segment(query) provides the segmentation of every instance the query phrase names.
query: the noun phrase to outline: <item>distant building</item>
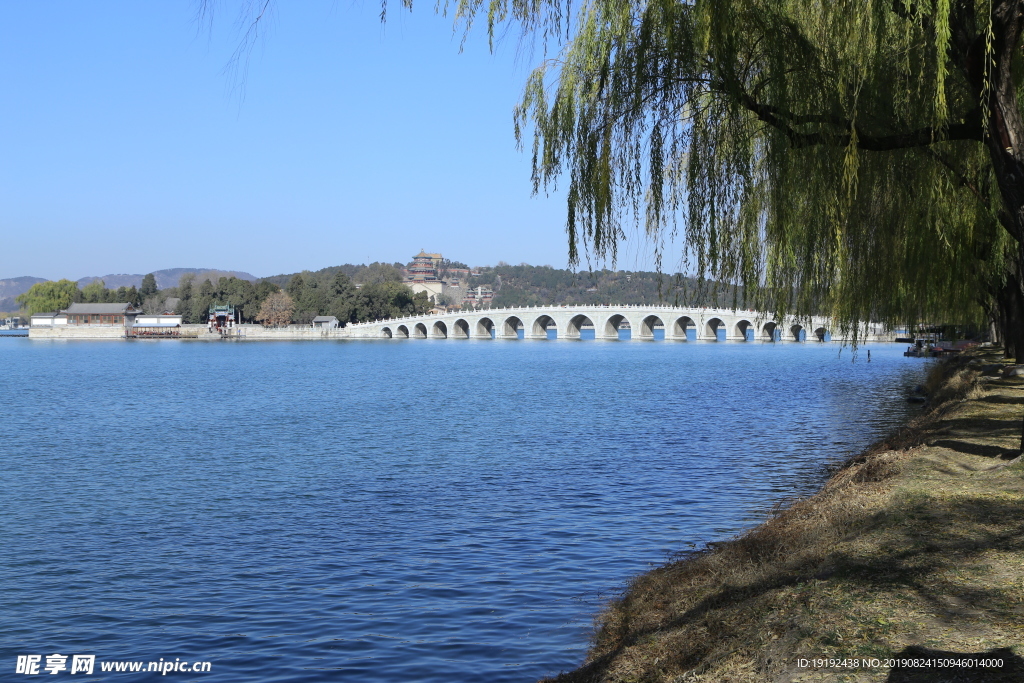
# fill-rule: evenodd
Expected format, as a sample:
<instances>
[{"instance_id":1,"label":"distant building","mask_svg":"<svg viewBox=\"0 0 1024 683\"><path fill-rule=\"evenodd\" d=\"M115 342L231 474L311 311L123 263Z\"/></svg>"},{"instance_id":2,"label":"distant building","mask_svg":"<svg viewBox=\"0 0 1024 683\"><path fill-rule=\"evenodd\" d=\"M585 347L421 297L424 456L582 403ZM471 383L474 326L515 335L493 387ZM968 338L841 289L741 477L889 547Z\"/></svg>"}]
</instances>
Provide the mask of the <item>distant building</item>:
<instances>
[{"instance_id":1,"label":"distant building","mask_svg":"<svg viewBox=\"0 0 1024 683\"><path fill-rule=\"evenodd\" d=\"M333 316L315 316L312 321L312 325L314 328L327 329L337 329L339 326L339 321L337 317Z\"/></svg>"},{"instance_id":2,"label":"distant building","mask_svg":"<svg viewBox=\"0 0 1024 683\"><path fill-rule=\"evenodd\" d=\"M66 313L60 312L46 312L44 313L36 313L31 316L30 323L31 327L52 327L60 325L67 325L68 320Z\"/></svg>"},{"instance_id":3,"label":"distant building","mask_svg":"<svg viewBox=\"0 0 1024 683\"><path fill-rule=\"evenodd\" d=\"M421 292L426 292L429 299L436 302L438 296L444 293L445 285L443 282L434 280L435 281L407 281L405 284L410 287L414 294Z\"/></svg>"},{"instance_id":4,"label":"distant building","mask_svg":"<svg viewBox=\"0 0 1024 683\"><path fill-rule=\"evenodd\" d=\"M180 336L182 321L182 316L177 314L163 315L158 315L139 314L129 332L130 336L139 337L176 337Z\"/></svg>"},{"instance_id":5,"label":"distant building","mask_svg":"<svg viewBox=\"0 0 1024 683\"><path fill-rule=\"evenodd\" d=\"M142 312L129 303L75 303L61 313L66 314L68 326L100 326L113 327L117 326L129 328L134 324L135 318Z\"/></svg>"},{"instance_id":6,"label":"distant building","mask_svg":"<svg viewBox=\"0 0 1024 683\"><path fill-rule=\"evenodd\" d=\"M431 301L438 302L442 295L449 301L449 305L456 306L461 306L464 297L465 291L461 284L469 275L469 270L462 268L450 268L443 272L439 270L444 257L439 253L427 253L422 249L405 268L405 284L416 294L424 291Z\"/></svg>"},{"instance_id":7,"label":"distant building","mask_svg":"<svg viewBox=\"0 0 1024 683\"><path fill-rule=\"evenodd\" d=\"M443 259L442 255L438 253L427 253L421 249L420 253L413 257L413 261L406 267L406 280L409 282L427 282L440 280L439 279L437 270Z\"/></svg>"},{"instance_id":8,"label":"distant building","mask_svg":"<svg viewBox=\"0 0 1024 683\"><path fill-rule=\"evenodd\" d=\"M219 331L223 332L234 328L237 321L235 310L231 304L224 305L211 305L209 309L208 320L208 327L211 332Z\"/></svg>"},{"instance_id":9,"label":"distant building","mask_svg":"<svg viewBox=\"0 0 1024 683\"><path fill-rule=\"evenodd\" d=\"M477 287L468 289L463 297L463 302L471 304L474 308L478 308L490 305L494 295L493 288L489 285L482 285Z\"/></svg>"}]
</instances>

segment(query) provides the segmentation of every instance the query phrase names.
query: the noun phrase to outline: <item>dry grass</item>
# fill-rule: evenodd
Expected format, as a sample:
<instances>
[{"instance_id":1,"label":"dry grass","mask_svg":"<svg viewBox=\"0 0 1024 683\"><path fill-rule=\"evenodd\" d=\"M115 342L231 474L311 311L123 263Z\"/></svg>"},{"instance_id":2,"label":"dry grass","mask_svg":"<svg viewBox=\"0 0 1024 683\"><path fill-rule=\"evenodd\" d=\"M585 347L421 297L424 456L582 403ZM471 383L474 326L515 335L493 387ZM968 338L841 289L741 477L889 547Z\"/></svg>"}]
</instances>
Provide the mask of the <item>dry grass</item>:
<instances>
[{"instance_id":1,"label":"dry grass","mask_svg":"<svg viewBox=\"0 0 1024 683\"><path fill-rule=\"evenodd\" d=\"M797 502L747 534L634 578L623 596L602 613L592 650L585 666L552 679L560 683L602 681L1024 681L1024 609L1024 465L1014 460L1019 448L1021 410L1024 406L1024 379L989 379L965 362L955 362L929 381L932 411L847 463L814 497ZM934 652L963 654L997 652L1007 664L1003 670L960 669L949 672L862 667L843 669L799 666L800 658L878 658Z\"/></svg>"}]
</instances>

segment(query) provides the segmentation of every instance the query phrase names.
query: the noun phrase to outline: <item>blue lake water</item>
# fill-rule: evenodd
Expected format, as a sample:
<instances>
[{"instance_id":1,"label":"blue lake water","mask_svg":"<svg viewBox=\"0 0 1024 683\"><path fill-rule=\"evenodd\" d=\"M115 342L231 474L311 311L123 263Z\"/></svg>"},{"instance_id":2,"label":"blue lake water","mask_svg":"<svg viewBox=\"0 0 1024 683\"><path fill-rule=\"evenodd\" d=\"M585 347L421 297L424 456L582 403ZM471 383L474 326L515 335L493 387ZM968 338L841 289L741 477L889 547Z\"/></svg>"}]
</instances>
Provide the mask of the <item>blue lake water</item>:
<instances>
[{"instance_id":1,"label":"blue lake water","mask_svg":"<svg viewBox=\"0 0 1024 683\"><path fill-rule=\"evenodd\" d=\"M449 341L218 343L184 342L49 342L8 338L0 342L0 365L9 390L2 393L4 465L0 481L0 679L12 679L19 654L93 654L98 660L210 660L210 674L168 673L176 681L529 681L577 666L584 656L595 612L633 575L695 545L730 536L760 521L774 501L817 489L828 467L867 444L907 417L906 389L921 381L925 361L902 358L902 345L863 346L856 358L832 344ZM98 663L91 680L156 680L156 674L100 673Z\"/></svg>"}]
</instances>

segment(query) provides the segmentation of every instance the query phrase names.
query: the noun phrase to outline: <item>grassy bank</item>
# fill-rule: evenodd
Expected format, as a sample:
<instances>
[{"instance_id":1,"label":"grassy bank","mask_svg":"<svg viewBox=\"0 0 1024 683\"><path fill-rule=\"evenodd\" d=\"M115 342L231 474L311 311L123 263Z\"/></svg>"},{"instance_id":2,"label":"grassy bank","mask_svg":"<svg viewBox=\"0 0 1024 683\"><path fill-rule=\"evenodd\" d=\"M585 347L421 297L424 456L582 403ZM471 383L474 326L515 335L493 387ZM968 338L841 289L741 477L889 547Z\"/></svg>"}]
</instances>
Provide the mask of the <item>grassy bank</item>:
<instances>
[{"instance_id":1,"label":"grassy bank","mask_svg":"<svg viewBox=\"0 0 1024 683\"><path fill-rule=\"evenodd\" d=\"M637 577L600 617L593 647L584 667L549 680L564 683L624 681L1024 681L1024 465L1018 457L1024 401L1024 378L1001 376L997 354L947 363L929 379L930 408L919 418L849 462L813 497L796 503L747 534ZM935 658L960 660L958 668L888 666L890 658L916 658L935 665ZM980 659L1003 659L1003 668L980 667ZM840 666L815 666L814 659L837 659Z\"/></svg>"}]
</instances>

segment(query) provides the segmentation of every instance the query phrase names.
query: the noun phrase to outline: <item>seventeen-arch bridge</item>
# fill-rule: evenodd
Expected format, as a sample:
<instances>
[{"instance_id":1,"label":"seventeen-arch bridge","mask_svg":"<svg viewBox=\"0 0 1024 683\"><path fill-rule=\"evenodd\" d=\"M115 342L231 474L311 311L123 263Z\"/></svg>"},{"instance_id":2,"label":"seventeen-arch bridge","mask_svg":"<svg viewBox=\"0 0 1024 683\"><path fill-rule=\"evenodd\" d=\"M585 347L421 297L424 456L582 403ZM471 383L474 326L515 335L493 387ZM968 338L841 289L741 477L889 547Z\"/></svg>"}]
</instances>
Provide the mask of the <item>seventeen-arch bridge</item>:
<instances>
[{"instance_id":1,"label":"seventeen-arch bridge","mask_svg":"<svg viewBox=\"0 0 1024 683\"><path fill-rule=\"evenodd\" d=\"M557 339L580 339L582 329L593 329L595 340L620 340L620 330L629 329L631 340L654 340L656 330L664 330L664 340L698 341L832 341L835 332L829 319L822 317L796 318L777 320L756 311L723 309L636 305L518 307L430 314L354 324L344 327L344 335L351 338L430 339L519 339L521 331L523 339L550 339L552 330ZM889 341L880 325L865 325L859 337L867 341Z\"/></svg>"}]
</instances>

